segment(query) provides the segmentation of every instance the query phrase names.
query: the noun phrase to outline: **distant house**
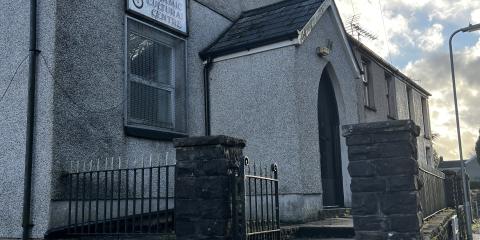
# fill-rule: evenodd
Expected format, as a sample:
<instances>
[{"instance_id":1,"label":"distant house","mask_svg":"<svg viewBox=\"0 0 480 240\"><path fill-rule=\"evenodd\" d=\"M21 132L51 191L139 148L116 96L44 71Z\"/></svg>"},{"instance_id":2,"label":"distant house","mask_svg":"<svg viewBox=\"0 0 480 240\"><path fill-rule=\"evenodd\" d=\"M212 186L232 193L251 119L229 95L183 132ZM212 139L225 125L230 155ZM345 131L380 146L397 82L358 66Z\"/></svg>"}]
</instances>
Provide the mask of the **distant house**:
<instances>
[{"instance_id":1,"label":"distant house","mask_svg":"<svg viewBox=\"0 0 480 240\"><path fill-rule=\"evenodd\" d=\"M400 120L409 119L414 121L421 129L420 136L417 141L418 147L418 160L421 166L425 166L434 167L432 142L431 140L432 134L430 122L428 98L432 95L411 79L352 36L349 36L349 40L358 62L363 72L362 79L362 90L364 107L362 108L360 120L366 122L370 122L390 120Z\"/></svg>"},{"instance_id":2,"label":"distant house","mask_svg":"<svg viewBox=\"0 0 480 240\"><path fill-rule=\"evenodd\" d=\"M474 158L465 161L465 168L468 175L470 179L470 182L480 182L480 165L478 161ZM460 172L461 166L461 161L459 160L452 160L448 161L441 161L439 164L438 168L443 171L446 170L454 171L456 172Z\"/></svg>"}]
</instances>

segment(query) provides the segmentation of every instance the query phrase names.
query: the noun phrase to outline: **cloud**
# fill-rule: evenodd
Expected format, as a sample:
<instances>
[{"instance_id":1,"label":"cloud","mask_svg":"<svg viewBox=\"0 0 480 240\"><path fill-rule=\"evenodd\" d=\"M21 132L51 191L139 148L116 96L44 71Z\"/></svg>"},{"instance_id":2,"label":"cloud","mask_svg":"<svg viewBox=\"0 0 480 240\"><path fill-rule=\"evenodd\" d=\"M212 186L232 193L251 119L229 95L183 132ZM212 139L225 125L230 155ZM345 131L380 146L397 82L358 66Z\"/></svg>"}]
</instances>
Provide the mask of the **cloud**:
<instances>
[{"instance_id":1,"label":"cloud","mask_svg":"<svg viewBox=\"0 0 480 240\"><path fill-rule=\"evenodd\" d=\"M452 23L462 23L459 25L465 25L467 20L464 16L469 16L473 9L480 9L480 1L466 0L390 0L385 2L386 9L395 9L396 11L411 12L411 13L418 12L423 12L427 14L429 21L436 21L440 20L445 21ZM474 22L474 15L472 15L470 20Z\"/></svg>"},{"instance_id":2,"label":"cloud","mask_svg":"<svg viewBox=\"0 0 480 240\"><path fill-rule=\"evenodd\" d=\"M479 8L477 9L476 9L472 11L470 16L471 20L471 23L474 24L480 23L480 8Z\"/></svg>"},{"instance_id":3,"label":"cloud","mask_svg":"<svg viewBox=\"0 0 480 240\"><path fill-rule=\"evenodd\" d=\"M418 47L424 51L431 52L436 50L441 47L444 43L444 38L442 32L444 27L440 24L435 24L428 28L422 35L421 33L418 39Z\"/></svg>"},{"instance_id":4,"label":"cloud","mask_svg":"<svg viewBox=\"0 0 480 240\"><path fill-rule=\"evenodd\" d=\"M380 1L362 1L362 2L351 0L338 0L336 3L339 9L347 29L349 29L349 19L354 15L360 16L358 22L363 28L377 36L377 40L371 40L365 37L361 38L362 42L381 56L385 58L401 54L400 49L406 45L413 45L414 43L410 23L412 17L400 12L390 11Z\"/></svg>"},{"instance_id":5,"label":"cloud","mask_svg":"<svg viewBox=\"0 0 480 240\"><path fill-rule=\"evenodd\" d=\"M458 159L457 141L452 89L449 57L448 53L437 52L424 55L422 59L410 62L402 71L412 78L421 80L421 85L430 90L432 94L429 102L430 106L432 126L432 132L439 133L440 137L436 142L436 149L448 159ZM478 106L480 95L480 82L478 79L478 66L480 66L480 38L476 44L458 51L454 54L456 66L457 93L459 101L459 109L461 121L462 139L464 146L463 150L466 157L473 151L475 142L478 136L478 130L480 127L480 109Z\"/></svg>"}]
</instances>

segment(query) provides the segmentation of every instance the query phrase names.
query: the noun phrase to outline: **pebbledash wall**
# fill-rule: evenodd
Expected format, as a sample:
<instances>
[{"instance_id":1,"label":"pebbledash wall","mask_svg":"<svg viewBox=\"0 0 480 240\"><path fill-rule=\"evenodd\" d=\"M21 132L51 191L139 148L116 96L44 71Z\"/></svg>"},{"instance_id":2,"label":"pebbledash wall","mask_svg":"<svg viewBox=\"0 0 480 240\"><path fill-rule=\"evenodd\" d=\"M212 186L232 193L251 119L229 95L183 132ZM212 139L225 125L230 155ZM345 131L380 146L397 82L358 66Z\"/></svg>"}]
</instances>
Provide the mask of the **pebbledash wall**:
<instances>
[{"instance_id":1,"label":"pebbledash wall","mask_svg":"<svg viewBox=\"0 0 480 240\"><path fill-rule=\"evenodd\" d=\"M18 66L18 71L13 80L8 91L0 104L0 225L0 238L17 238L22 236L22 210L23 194L27 104L27 83L29 71L29 1L6 2L2 0L0 7L0 95L5 92ZM53 153L53 104L54 92L53 83L48 75L46 68L40 67L38 71L37 97L36 110L34 156L35 160L32 181L33 190L32 197L32 218L34 223L33 234L38 237L42 237L48 226L49 210L51 195L51 176ZM55 29L57 25L55 20L56 6L54 1L39 1L38 8L38 25L41 29L38 38L38 48L42 50L43 56L51 62L54 58L55 43L53 42Z\"/></svg>"},{"instance_id":2,"label":"pebbledash wall","mask_svg":"<svg viewBox=\"0 0 480 240\"><path fill-rule=\"evenodd\" d=\"M42 238L48 229L58 224L56 220L64 187L60 181L62 173L69 170L71 162L94 160L107 157L136 158L150 154L158 155L164 158L168 152L170 164L176 159L172 141L159 141L127 136L123 127L123 110L121 106L110 111L103 111L121 104L124 98L124 72L125 24L126 16L125 1L89 1L39 1L38 29L39 35L39 48L49 67L39 58L36 111L33 189L33 219L32 238ZM28 58L21 66L0 107L1 138L0 143L0 168L2 172L0 179L0 238L20 238L22 231L22 216L24 165L28 63ZM231 20L194 1L189 1L188 17L190 30L187 44L188 88L188 135L204 135L202 63L197 54L231 24ZM0 90L6 89L15 69L29 53L29 0L13 3L1 2L0 51ZM242 12L239 4L236 14ZM49 71L55 76L53 80Z\"/></svg>"},{"instance_id":3,"label":"pebbledash wall","mask_svg":"<svg viewBox=\"0 0 480 240\"><path fill-rule=\"evenodd\" d=\"M335 8L329 8L321 18L304 43L298 46L294 45L250 55L214 62L210 76L212 100L212 133L229 135L248 140L244 153L258 163L267 165L273 162L278 163L281 194L280 201L282 220L294 221L314 219L322 208L322 193L317 104L319 81L324 70L330 74L339 109L340 125L358 122L359 78L342 37L342 32L334 15ZM342 137L341 146L343 185L346 207L351 205L350 178L347 170L348 162L347 149ZM327 44L328 39L334 42L330 56L321 59L316 53L316 48Z\"/></svg>"},{"instance_id":4,"label":"pebbledash wall","mask_svg":"<svg viewBox=\"0 0 480 240\"><path fill-rule=\"evenodd\" d=\"M172 142L127 136L124 131L122 102L124 98L125 35L126 1L38 1L38 43L41 54L39 61L36 108L32 213L32 238L42 238L47 230L60 224L56 219L64 192L61 175L70 169L72 163L115 157L131 159L153 154L164 157L168 154L170 163L175 162L175 153ZM0 202L2 214L0 214L0 238L20 238L22 231L22 215L28 66L28 58L22 64L0 107L1 138L0 143L0 168L3 172L0 178ZM189 0L188 5L189 35L186 42L187 88L187 135L204 135L203 64L197 53L213 42L243 11L280 1L229 1ZM20 1L13 3L1 2L0 27L0 89L5 91L16 67L29 55L29 1ZM120 104L119 108L110 109Z\"/></svg>"},{"instance_id":5,"label":"pebbledash wall","mask_svg":"<svg viewBox=\"0 0 480 240\"><path fill-rule=\"evenodd\" d=\"M123 108L125 80L125 26L127 17L125 1L86 1L39 1L38 30L40 52L37 89L34 156L32 238L42 238L48 229L63 224L57 216L62 213L65 188L60 176L71 168L72 163L85 163L111 157L119 157L123 160L141 158L153 154L171 163L175 162L175 153L172 141L154 140L130 136L125 133ZM328 8L303 44L216 62L211 72L212 133L230 135L247 140L246 154L253 160L265 164L278 162L282 196L281 201L282 219L300 221L313 217L322 208L317 109L318 86L322 72L326 70L330 74L339 107L340 125L357 123L365 120L362 114L360 77L349 57L349 46L344 43L341 29L333 8ZM20 238L22 230L21 224L23 196L28 58L21 66L0 107L0 168L3 172L0 178L0 238ZM203 63L198 54L222 34L242 12L281 1L279 0L188 0L188 23L189 33L186 39L186 94L187 136L204 136ZM29 1L23 0L14 4L5 2L0 4L0 92L6 89L15 69L28 54L29 24ZM347 169L348 162L345 138L341 142L345 205L351 205L350 180ZM316 48L327 43L327 38L333 42L332 54L324 58L317 57ZM165 31L162 26L152 24Z\"/></svg>"}]
</instances>

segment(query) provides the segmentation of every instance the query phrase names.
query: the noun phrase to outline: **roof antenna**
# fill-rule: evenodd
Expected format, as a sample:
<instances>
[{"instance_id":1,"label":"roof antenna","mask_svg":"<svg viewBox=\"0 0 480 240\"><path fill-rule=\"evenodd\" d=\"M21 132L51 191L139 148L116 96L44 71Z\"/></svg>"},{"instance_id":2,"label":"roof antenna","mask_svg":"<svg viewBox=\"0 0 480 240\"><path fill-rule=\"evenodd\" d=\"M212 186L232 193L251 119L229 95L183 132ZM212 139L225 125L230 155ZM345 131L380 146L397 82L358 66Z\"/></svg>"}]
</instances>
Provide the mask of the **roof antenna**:
<instances>
[{"instance_id":1,"label":"roof antenna","mask_svg":"<svg viewBox=\"0 0 480 240\"><path fill-rule=\"evenodd\" d=\"M360 14L354 14L347 20L348 22L348 32L359 41L360 41L361 37L363 37L367 38L371 40L376 40L378 36L370 32L361 26L359 22L360 18Z\"/></svg>"}]
</instances>

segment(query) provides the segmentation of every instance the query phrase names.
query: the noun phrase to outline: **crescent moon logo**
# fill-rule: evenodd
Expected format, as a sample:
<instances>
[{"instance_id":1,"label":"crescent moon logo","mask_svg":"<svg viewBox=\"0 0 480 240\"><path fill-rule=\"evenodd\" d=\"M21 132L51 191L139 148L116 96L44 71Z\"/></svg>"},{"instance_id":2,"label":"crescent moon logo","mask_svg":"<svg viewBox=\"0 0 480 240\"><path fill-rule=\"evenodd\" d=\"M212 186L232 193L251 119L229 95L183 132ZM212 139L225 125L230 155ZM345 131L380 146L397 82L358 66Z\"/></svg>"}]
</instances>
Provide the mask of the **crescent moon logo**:
<instances>
[{"instance_id":1,"label":"crescent moon logo","mask_svg":"<svg viewBox=\"0 0 480 240\"><path fill-rule=\"evenodd\" d=\"M143 0L133 0L134 5L138 8L141 9L143 6Z\"/></svg>"}]
</instances>

